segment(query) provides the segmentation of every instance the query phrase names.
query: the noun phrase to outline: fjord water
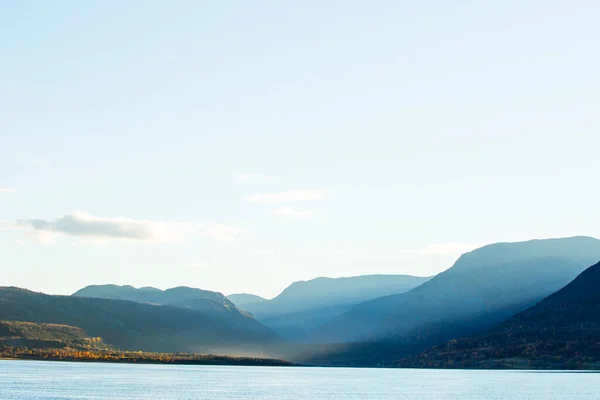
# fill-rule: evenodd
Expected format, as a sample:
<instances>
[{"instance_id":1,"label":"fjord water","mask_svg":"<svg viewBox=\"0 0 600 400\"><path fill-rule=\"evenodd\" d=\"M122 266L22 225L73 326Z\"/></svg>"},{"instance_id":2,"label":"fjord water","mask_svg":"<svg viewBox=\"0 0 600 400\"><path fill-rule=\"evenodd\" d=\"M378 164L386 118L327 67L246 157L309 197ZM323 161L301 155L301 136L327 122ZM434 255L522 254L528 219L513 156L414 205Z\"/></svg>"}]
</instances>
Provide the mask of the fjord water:
<instances>
[{"instance_id":1,"label":"fjord water","mask_svg":"<svg viewBox=\"0 0 600 400\"><path fill-rule=\"evenodd\" d=\"M466 400L477 399L581 399L597 399L597 391L600 375L593 373L505 371L371 369L255 367L138 365L25 361L0 361L0 399L5 400L58 400L85 399L120 400L173 399L245 399L264 400L297 399L343 400L432 399Z\"/></svg>"}]
</instances>

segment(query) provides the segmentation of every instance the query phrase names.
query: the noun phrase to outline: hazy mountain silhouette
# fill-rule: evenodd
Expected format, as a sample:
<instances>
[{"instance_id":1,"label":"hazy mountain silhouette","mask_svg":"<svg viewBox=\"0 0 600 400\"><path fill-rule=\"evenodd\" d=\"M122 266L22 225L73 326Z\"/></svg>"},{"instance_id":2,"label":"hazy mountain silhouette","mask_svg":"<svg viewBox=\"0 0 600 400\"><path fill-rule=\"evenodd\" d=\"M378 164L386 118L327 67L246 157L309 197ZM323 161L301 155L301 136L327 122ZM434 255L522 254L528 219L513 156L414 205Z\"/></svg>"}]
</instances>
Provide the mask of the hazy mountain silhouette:
<instances>
[{"instance_id":1,"label":"hazy mountain silhouette","mask_svg":"<svg viewBox=\"0 0 600 400\"><path fill-rule=\"evenodd\" d=\"M226 297L234 304L241 310L252 312L248 310L254 309L260 304L268 300L257 295L244 293L238 294L232 294Z\"/></svg>"},{"instance_id":2,"label":"hazy mountain silhouette","mask_svg":"<svg viewBox=\"0 0 600 400\"><path fill-rule=\"evenodd\" d=\"M272 300L254 301L246 301L251 298L240 295L233 295L228 297L239 307L250 312L263 323L285 338L302 341L314 330L333 318L345 312L357 304L375 298L391 294L404 293L431 279L430 277L419 277L404 275L369 275L364 276L341 278L317 278L312 280L296 282L287 287L283 292Z\"/></svg>"},{"instance_id":3,"label":"hazy mountain silhouette","mask_svg":"<svg viewBox=\"0 0 600 400\"><path fill-rule=\"evenodd\" d=\"M600 240L588 237L572 237L574 238L539 240L516 243L499 243L486 246L461 256L453 267L407 293L383 297L357 305L349 311L330 321L316 332L314 339L325 343L364 342L396 343L400 350L395 356L402 355L404 349L411 353L437 343L456 337L478 333L531 306L568 283L600 257ZM345 350L350 358L357 356L355 349L351 346Z\"/></svg>"},{"instance_id":4,"label":"hazy mountain silhouette","mask_svg":"<svg viewBox=\"0 0 600 400\"><path fill-rule=\"evenodd\" d=\"M123 349L171 352L208 352L234 354L259 354L269 345L282 342L277 335L254 319L242 313L232 305L229 307L211 308L207 311L194 308L196 302L206 300L177 295L185 291L176 290L169 293L187 305L189 301L193 306L153 305L134 301L70 296L52 296L16 288L0 288L0 320L22 321L71 325L81 328L92 336L102 337L105 342ZM157 293L153 290L147 291L151 293Z\"/></svg>"},{"instance_id":5,"label":"hazy mountain silhouette","mask_svg":"<svg viewBox=\"0 0 600 400\"><path fill-rule=\"evenodd\" d=\"M491 368L506 367L517 367L569 369L590 368L600 369L600 262L586 270L568 285L532 307L520 313L482 335L472 338L453 340L443 345L436 346L415 357L403 360L398 364L402 366L427 367Z\"/></svg>"}]
</instances>

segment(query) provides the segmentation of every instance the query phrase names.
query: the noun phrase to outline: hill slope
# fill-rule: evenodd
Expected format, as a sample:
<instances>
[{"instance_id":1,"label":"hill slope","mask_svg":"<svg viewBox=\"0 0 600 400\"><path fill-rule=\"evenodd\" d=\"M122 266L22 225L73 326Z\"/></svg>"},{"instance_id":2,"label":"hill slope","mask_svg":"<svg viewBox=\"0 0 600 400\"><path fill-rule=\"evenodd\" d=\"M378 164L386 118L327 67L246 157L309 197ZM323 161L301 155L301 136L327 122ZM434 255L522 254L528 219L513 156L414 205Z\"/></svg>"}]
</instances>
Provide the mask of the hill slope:
<instances>
[{"instance_id":1,"label":"hill slope","mask_svg":"<svg viewBox=\"0 0 600 400\"><path fill-rule=\"evenodd\" d=\"M420 286L405 294L384 297L360 304L327 324L316 333L316 340L326 343L361 342L392 342L412 353L448 339L478 333L531 306L568 283L591 264L600 258L600 241L594 238L577 237L573 238L540 240L516 243L502 243L486 246L461 256L453 267ZM355 357L354 350L349 349L349 357Z\"/></svg>"},{"instance_id":2,"label":"hill slope","mask_svg":"<svg viewBox=\"0 0 600 400\"><path fill-rule=\"evenodd\" d=\"M89 336L80 328L67 325L53 324L45 324L17 321L0 321L0 337L5 338L17 338L41 340L53 340L66 342L80 340Z\"/></svg>"},{"instance_id":3,"label":"hill slope","mask_svg":"<svg viewBox=\"0 0 600 400\"><path fill-rule=\"evenodd\" d=\"M226 315L175 306L145 304L130 301L66 296L52 296L16 288L0 288L0 319L5 320L72 325L81 328L91 335L102 337L107 343L123 349L165 352L210 352L228 354L260 354L270 345L280 341L277 335L254 319L244 315L235 309Z\"/></svg>"},{"instance_id":4,"label":"hill slope","mask_svg":"<svg viewBox=\"0 0 600 400\"><path fill-rule=\"evenodd\" d=\"M477 337L455 340L428 350L418 356L401 361L399 365L407 367L433 367L486 368L513 367L570 369L589 368L600 369L600 262L582 273L572 282L536 305L517 315L486 333Z\"/></svg>"},{"instance_id":5,"label":"hill slope","mask_svg":"<svg viewBox=\"0 0 600 400\"><path fill-rule=\"evenodd\" d=\"M17 321L0 321L0 347L6 346L13 347L22 347L42 349L47 348L64 348L68 347L81 350L101 350L110 348L102 342L101 338L91 338L80 328L66 325L54 324L45 324Z\"/></svg>"},{"instance_id":6,"label":"hill slope","mask_svg":"<svg viewBox=\"0 0 600 400\"><path fill-rule=\"evenodd\" d=\"M391 294L404 293L422 284L432 278L401 275L369 275L356 277L336 278L317 278L312 280L293 283L274 299L268 300L240 303L236 303L236 299L244 300L249 298L235 295L229 297L236 305L252 313L256 318L282 336L291 339L303 341L314 330L333 318L347 311L355 305L364 301Z\"/></svg>"}]
</instances>

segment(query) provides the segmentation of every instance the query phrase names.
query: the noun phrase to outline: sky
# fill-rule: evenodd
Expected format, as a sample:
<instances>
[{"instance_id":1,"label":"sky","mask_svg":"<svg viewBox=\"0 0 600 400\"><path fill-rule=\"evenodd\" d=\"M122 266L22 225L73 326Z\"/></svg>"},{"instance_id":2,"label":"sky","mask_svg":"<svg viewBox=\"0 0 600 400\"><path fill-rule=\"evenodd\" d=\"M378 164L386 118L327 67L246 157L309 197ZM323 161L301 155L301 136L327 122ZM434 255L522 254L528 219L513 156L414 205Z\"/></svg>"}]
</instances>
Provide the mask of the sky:
<instances>
[{"instance_id":1,"label":"sky","mask_svg":"<svg viewBox=\"0 0 600 400\"><path fill-rule=\"evenodd\" d=\"M487 243L580 235L600 237L600 157L600 2L594 0L448 1L266 1L156 1L0 0L0 285L67 295L86 285L108 283L165 288L183 285L229 293L246 292L272 298L292 282L322 276L338 277L381 273L429 276L449 268L462 253Z\"/></svg>"}]
</instances>

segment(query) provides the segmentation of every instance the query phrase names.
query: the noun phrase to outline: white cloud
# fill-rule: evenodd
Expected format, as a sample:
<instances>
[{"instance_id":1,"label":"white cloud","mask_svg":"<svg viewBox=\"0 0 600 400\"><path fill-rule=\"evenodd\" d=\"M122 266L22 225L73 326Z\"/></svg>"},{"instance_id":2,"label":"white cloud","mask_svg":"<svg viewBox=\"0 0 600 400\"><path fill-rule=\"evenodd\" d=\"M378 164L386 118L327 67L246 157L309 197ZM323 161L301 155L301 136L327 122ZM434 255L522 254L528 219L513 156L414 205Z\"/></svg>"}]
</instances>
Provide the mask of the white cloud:
<instances>
[{"instance_id":1,"label":"white cloud","mask_svg":"<svg viewBox=\"0 0 600 400\"><path fill-rule=\"evenodd\" d=\"M239 182L248 182L264 180L269 178L269 176L264 174L254 173L239 173L234 176L234 181Z\"/></svg>"},{"instance_id":2,"label":"white cloud","mask_svg":"<svg viewBox=\"0 0 600 400\"><path fill-rule=\"evenodd\" d=\"M16 193L16 190L12 188L6 188L0 187L0 193L3 194L11 194Z\"/></svg>"},{"instance_id":3,"label":"white cloud","mask_svg":"<svg viewBox=\"0 0 600 400\"><path fill-rule=\"evenodd\" d=\"M272 214L276 215L290 218L301 219L311 219L313 215L313 212L309 210L296 210L288 207L284 207L273 210Z\"/></svg>"},{"instance_id":4,"label":"white cloud","mask_svg":"<svg viewBox=\"0 0 600 400\"><path fill-rule=\"evenodd\" d=\"M273 250L269 249L263 249L261 250L257 250L256 253L257 255L269 258L273 258L275 254Z\"/></svg>"},{"instance_id":5,"label":"white cloud","mask_svg":"<svg viewBox=\"0 0 600 400\"><path fill-rule=\"evenodd\" d=\"M234 241L242 231L230 226L215 224L198 224L187 222L173 222L142 220L137 220L129 218L114 218L100 217L81 212L74 212L50 220L35 218L23 219L12 222L0 221L0 230L29 230L43 242L49 242L59 235L65 235L83 238L96 241L109 240L127 240L165 242L176 242L195 235L204 235L216 241Z\"/></svg>"},{"instance_id":6,"label":"white cloud","mask_svg":"<svg viewBox=\"0 0 600 400\"><path fill-rule=\"evenodd\" d=\"M49 220L34 218L17 220L14 226L29 229L37 233L56 234L98 239L118 239L167 242L178 241L194 233L196 229L193 224L181 222L168 222L141 220L120 217L116 218L97 217L83 212L75 212Z\"/></svg>"},{"instance_id":7,"label":"white cloud","mask_svg":"<svg viewBox=\"0 0 600 400\"><path fill-rule=\"evenodd\" d=\"M473 250L479 247L478 245L465 244L461 243L445 243L443 244L432 244L422 248L410 249L403 249L399 251L400 253L421 254L438 254L442 255L447 254L462 254Z\"/></svg>"},{"instance_id":8,"label":"white cloud","mask_svg":"<svg viewBox=\"0 0 600 400\"><path fill-rule=\"evenodd\" d=\"M255 202L267 204L273 204L287 202L295 202L321 200L329 196L329 191L325 190L293 190L284 192L272 193L254 194L244 199L249 202Z\"/></svg>"},{"instance_id":9,"label":"white cloud","mask_svg":"<svg viewBox=\"0 0 600 400\"><path fill-rule=\"evenodd\" d=\"M223 242L229 242L237 240L235 239L243 232L240 229L225 225L213 224L209 224L207 225L203 225L203 233L204 235L212 238L213 240Z\"/></svg>"}]
</instances>

